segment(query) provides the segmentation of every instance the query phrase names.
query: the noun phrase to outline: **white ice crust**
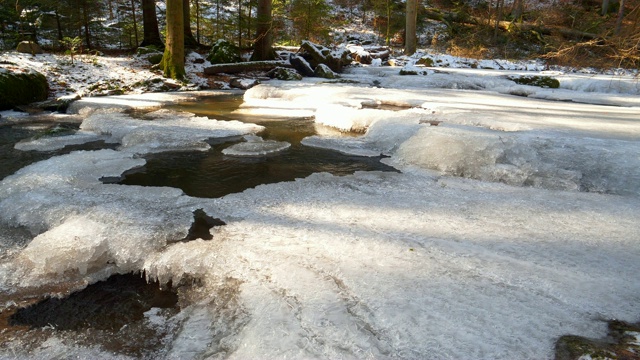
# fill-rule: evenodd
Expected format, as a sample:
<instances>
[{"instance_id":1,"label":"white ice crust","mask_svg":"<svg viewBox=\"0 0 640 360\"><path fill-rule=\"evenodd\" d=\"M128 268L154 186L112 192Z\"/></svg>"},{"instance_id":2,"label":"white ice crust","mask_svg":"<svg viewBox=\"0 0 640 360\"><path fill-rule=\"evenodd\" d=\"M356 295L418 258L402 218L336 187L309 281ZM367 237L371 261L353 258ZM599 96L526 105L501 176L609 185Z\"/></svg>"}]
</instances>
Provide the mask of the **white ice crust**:
<instances>
[{"instance_id":1,"label":"white ice crust","mask_svg":"<svg viewBox=\"0 0 640 360\"><path fill-rule=\"evenodd\" d=\"M362 172L340 177L322 173L287 183L264 185L217 199L192 199L176 189L101 184L99 177L116 175L144 164L134 153L192 147L213 134L252 133L258 128L220 128L194 116L176 119L138 120L119 113L96 113L83 124L83 130L108 137L121 144L121 149L71 153L33 164L0 181L0 223L4 226L25 226L34 236L25 246L6 247L12 256L0 257L0 289L7 293L63 282L98 281L112 274L140 270L164 283L189 277L201 280L202 287L185 291L187 305L172 319L153 318L154 324L171 323L177 330L160 351L168 358L293 358L552 359L555 339L565 334L602 338L607 330L603 319L638 320L640 257L640 147L640 121L631 97L561 90L589 103L544 101L492 91L437 89L389 75L358 78L365 81L378 80L381 87L306 82L262 84L246 92L247 109L262 103L273 109L303 110L315 114L317 121L347 131L358 130L358 137L315 135L302 143L370 156L382 154L403 173ZM228 223L212 231L214 240L183 242L197 208ZM39 356L49 346L83 356L76 345L66 345L59 333L30 355L20 353L20 341L9 342L0 357L15 351L26 358ZM507 85L491 76L473 80L488 89ZM560 97L553 89L525 89L538 97ZM398 111L370 109L376 105L409 107ZM85 356L98 350L86 347ZM620 106L599 106L603 101ZM408 89L397 89L402 80Z\"/></svg>"},{"instance_id":2,"label":"white ice crust","mask_svg":"<svg viewBox=\"0 0 640 360\"><path fill-rule=\"evenodd\" d=\"M223 154L231 156L261 156L278 153L287 149L292 145L287 142L282 142L270 140L265 140L260 137L248 135L244 137L245 142L232 145L222 150Z\"/></svg>"},{"instance_id":3,"label":"white ice crust","mask_svg":"<svg viewBox=\"0 0 640 360\"><path fill-rule=\"evenodd\" d=\"M120 144L120 150L137 154L142 154L167 151L209 150L211 146L205 141L212 138L236 136L252 133L256 133L264 129L262 126L234 121L220 121L201 117L197 117L192 114L167 110L156 110L145 115L146 120L134 118L130 115L123 113L121 109L103 109L92 113L82 123L80 127L81 131L73 135L41 138L17 143L15 149L47 151L61 148L68 145L100 140Z\"/></svg>"}]
</instances>

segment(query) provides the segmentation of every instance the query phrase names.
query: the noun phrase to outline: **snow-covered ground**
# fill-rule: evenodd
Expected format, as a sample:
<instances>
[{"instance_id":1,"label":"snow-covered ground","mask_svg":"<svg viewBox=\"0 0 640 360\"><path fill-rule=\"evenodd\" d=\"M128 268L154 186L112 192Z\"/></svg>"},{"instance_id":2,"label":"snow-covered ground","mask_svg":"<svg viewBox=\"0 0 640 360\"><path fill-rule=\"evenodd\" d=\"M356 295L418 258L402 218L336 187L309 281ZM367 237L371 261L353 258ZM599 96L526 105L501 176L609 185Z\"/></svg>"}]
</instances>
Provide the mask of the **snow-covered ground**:
<instances>
[{"instance_id":1,"label":"snow-covered ground","mask_svg":"<svg viewBox=\"0 0 640 360\"><path fill-rule=\"evenodd\" d=\"M256 133L258 126L225 124L173 113L159 112L149 125L119 111L98 111L88 116L72 143L102 137L121 145L117 150L74 152L30 165L0 182L0 223L2 227L25 226L34 236L26 244L9 232L0 232L0 289L7 297L39 287L71 282L80 287L113 274L141 270L163 282L197 277L202 285L183 293L185 305L177 315L165 319L152 310L146 318L155 326L172 329L159 353L170 359L209 358L541 359L553 358L554 341L563 334L604 337L607 318L636 322L640 317L640 124L639 80L632 75L549 73L561 82L558 90L519 85L506 78L521 71L427 68L424 75L399 76L399 67L356 67L343 74L342 83L307 79L302 82L269 82L248 90L239 113L313 116L318 123L362 133L359 137L312 136L303 143L366 156L382 155L402 173L360 172L343 178L321 172L293 182L265 185L217 199L190 198L177 189L104 184L98 179L117 176L146 162L135 154L179 149L207 149L201 138ZM78 346L70 335L58 332L29 354L22 352L28 340L17 338L3 345L0 358L47 358L53 355L112 358L117 356L97 348ZM197 208L228 223L213 230L213 240L183 242ZM68 136L20 143L24 149L50 149L69 140Z\"/></svg>"}]
</instances>

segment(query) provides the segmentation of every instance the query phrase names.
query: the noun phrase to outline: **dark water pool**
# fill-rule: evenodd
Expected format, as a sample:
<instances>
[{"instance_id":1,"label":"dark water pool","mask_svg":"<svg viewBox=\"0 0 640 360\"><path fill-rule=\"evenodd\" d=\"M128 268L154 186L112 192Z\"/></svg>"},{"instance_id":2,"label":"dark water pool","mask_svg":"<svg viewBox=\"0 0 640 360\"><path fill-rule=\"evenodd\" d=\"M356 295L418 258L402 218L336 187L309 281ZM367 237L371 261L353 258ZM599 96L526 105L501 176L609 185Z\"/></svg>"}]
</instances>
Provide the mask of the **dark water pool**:
<instances>
[{"instance_id":1,"label":"dark water pool","mask_svg":"<svg viewBox=\"0 0 640 360\"><path fill-rule=\"evenodd\" d=\"M338 176L352 174L356 171L395 171L394 168L381 163L379 158L364 157L345 155L335 151L304 146L300 143L303 138L316 134L316 125L313 120L305 119L283 120L236 115L232 113L243 102L240 96L227 96L194 103L189 103L173 106L175 110L185 111L220 120L237 120L259 124L267 128L260 134L264 139L289 142L292 147L282 152L264 156L246 157L229 156L222 154L222 150L241 140L241 138L217 139L212 145L212 150L205 152L184 152L162 153L145 156L147 163L145 167L128 173L120 183L131 185L156 186L168 186L182 189L189 196L213 198L245 190L261 184L276 183L306 177L316 172L328 172Z\"/></svg>"}]
</instances>

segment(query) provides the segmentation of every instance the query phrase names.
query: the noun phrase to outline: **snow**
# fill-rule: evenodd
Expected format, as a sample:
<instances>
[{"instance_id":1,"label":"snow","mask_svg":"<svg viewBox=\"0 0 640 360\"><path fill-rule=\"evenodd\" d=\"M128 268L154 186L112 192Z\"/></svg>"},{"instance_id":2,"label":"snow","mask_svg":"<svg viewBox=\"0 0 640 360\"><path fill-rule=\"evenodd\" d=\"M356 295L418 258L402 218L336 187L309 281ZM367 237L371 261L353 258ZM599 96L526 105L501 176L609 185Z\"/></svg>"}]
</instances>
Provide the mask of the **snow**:
<instances>
[{"instance_id":1,"label":"snow","mask_svg":"<svg viewBox=\"0 0 640 360\"><path fill-rule=\"evenodd\" d=\"M78 104L78 111L86 117L78 134L19 143L18 148L43 150L98 137L120 144L117 150L79 151L35 163L0 181L0 226L26 228L32 236L24 242L3 233L0 238L8 254L0 256L0 290L9 295L44 285L92 283L113 274L143 270L149 278L176 284L186 278L197 278L203 286L180 289L184 305L176 316L166 320L153 310L145 315L149 322L176 330L159 351L168 358L471 358L476 359L553 358L554 341L565 333L600 338L607 330L602 318L637 322L640 261L640 103L636 76L527 71L557 77L562 88L548 89L516 84L506 76L522 73L522 69L502 70L426 68L427 76L399 76L400 67L352 67L342 78L358 83L340 84L312 78L297 83L273 81L249 89L238 113L277 114L284 118L314 117L319 126L331 126L353 137L323 132L303 140L303 144L368 156L379 156L403 172L362 172L340 177L321 172L292 182L264 185L214 200L186 196L179 189L105 184L99 181L145 165L140 153L207 148L207 138L249 134L245 142L225 149L233 154L246 145L254 156L288 146L254 137L263 127L247 123L225 122L162 110L141 119L118 110L107 110L113 101L154 107L185 94L114 97ZM43 354L70 354L80 357L117 358L103 350L77 345L70 334L56 333L29 354L23 352L20 339L10 339L0 352L1 357L44 358ZM213 240L184 241L197 209L228 224L212 229Z\"/></svg>"}]
</instances>

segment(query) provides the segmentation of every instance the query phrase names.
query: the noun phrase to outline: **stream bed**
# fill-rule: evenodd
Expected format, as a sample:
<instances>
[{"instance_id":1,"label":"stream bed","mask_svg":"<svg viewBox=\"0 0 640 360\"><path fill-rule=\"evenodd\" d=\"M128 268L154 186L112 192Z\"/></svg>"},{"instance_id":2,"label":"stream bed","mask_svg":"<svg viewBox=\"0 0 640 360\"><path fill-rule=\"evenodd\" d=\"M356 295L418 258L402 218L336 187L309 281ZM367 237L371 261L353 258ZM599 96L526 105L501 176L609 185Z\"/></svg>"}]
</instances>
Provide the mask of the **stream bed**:
<instances>
[{"instance_id":1,"label":"stream bed","mask_svg":"<svg viewBox=\"0 0 640 360\"><path fill-rule=\"evenodd\" d=\"M203 198L215 198L242 191L263 184L290 181L320 172L342 175L352 174L356 171L397 171L391 167L380 162L380 157L361 157L342 154L336 151L308 147L301 144L302 139L316 134L316 125L310 119L280 120L237 116L232 113L243 101L238 95L212 98L202 101L170 106L171 110L184 111L221 120L235 120L262 125L266 129L257 134L267 141L287 142L291 146L285 150L270 154L255 156L230 156L222 153L225 148L245 141L242 136L223 137L210 140L211 149L207 151L179 151L144 154L145 165L125 172L122 177L102 178L102 183L180 188L186 195ZM139 357L154 357L154 351L169 334L170 329L153 327L153 316L173 316L179 311L178 290L154 282L146 283L144 273L130 273L111 276L105 280L86 286L72 283L52 288L31 289L27 292L0 296L0 343L19 339L29 346L41 344L48 336L59 334L85 346L96 344L113 353ZM0 126L0 181L29 164L78 150L116 149L115 145L99 141L65 147L54 151L21 151L13 148L16 143L26 139L47 136L62 129L62 136L76 132L79 125L75 123L54 124L27 120L16 124ZM0 260L14 256L31 241L28 230L0 225L0 250L4 250ZM204 236L198 236L207 240L211 226L225 223L194 212L194 228L204 223ZM83 289L74 292L68 289Z\"/></svg>"}]
</instances>

